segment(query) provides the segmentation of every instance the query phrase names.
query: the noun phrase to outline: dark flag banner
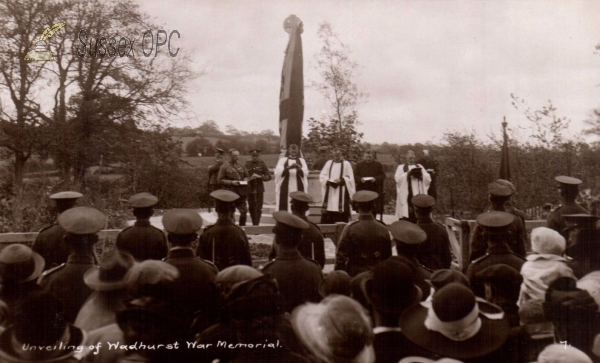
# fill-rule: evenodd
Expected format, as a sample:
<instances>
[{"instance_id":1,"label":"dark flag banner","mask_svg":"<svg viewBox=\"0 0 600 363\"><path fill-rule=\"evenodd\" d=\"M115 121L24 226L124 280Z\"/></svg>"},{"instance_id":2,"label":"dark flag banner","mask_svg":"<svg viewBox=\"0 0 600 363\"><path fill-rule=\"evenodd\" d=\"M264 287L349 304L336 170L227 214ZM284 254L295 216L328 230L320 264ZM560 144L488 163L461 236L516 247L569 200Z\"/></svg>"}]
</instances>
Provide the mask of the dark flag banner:
<instances>
[{"instance_id":1,"label":"dark flag banner","mask_svg":"<svg viewBox=\"0 0 600 363\"><path fill-rule=\"evenodd\" d=\"M507 124L505 119L502 124L503 128L503 144L502 148L500 165L499 176L500 179L511 180L510 169L509 157L508 144L508 137L506 132L506 128Z\"/></svg>"},{"instance_id":2,"label":"dark flag banner","mask_svg":"<svg viewBox=\"0 0 600 363\"><path fill-rule=\"evenodd\" d=\"M289 42L285 53L285 57L283 65L279 107L280 113L279 121L280 139L280 147L282 151L287 150L290 144L295 144L301 147L303 115L304 111L303 59L301 35L303 31L303 26L301 20L294 15L290 15L284 22L284 30L290 34Z\"/></svg>"}]
</instances>

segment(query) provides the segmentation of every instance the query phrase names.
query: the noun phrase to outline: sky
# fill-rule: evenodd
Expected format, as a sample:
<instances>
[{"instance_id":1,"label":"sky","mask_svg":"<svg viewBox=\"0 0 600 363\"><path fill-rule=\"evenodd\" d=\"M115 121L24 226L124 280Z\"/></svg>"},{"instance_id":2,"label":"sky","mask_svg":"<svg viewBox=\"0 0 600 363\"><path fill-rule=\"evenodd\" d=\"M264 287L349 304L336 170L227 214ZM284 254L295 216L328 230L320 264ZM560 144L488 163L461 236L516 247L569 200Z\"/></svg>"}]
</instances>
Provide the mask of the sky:
<instances>
[{"instance_id":1,"label":"sky","mask_svg":"<svg viewBox=\"0 0 600 363\"><path fill-rule=\"evenodd\" d=\"M368 101L357 108L365 142L414 143L439 142L447 131L475 131L482 136L500 132L503 116L518 137L527 137L530 123L521 111L512 106L511 93L525 100L531 109L540 109L551 100L558 114L572 120L569 132L575 135L585 129L584 120L590 118L594 108L600 108L600 54L595 48L600 42L600 1L404 1L382 0L360 1L307 0L287 1L238 1L143 0L140 7L166 29L175 29L182 33L177 45L182 53L191 57L194 69L205 73L191 82L188 96L191 119L177 121L175 125L196 127L206 120L215 120L224 131L227 124L252 133L272 128L278 134L280 74L289 34L283 30L283 21L291 14L298 16L304 24L303 43L305 84L319 79L314 58L321 46L317 34L319 23L328 22L352 51L351 58L361 66L354 80L360 90L369 94ZM305 88L305 134L307 118L327 117L331 112L322 96L316 90Z\"/></svg>"}]
</instances>

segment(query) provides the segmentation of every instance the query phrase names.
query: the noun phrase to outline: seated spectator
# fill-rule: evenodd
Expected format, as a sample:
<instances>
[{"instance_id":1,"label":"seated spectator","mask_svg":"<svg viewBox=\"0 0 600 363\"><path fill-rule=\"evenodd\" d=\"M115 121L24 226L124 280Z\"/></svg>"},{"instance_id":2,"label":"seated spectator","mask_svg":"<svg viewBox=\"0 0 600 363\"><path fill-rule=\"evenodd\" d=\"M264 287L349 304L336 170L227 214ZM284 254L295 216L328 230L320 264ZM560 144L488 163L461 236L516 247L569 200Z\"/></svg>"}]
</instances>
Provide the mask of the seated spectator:
<instances>
[{"instance_id":1,"label":"seated spectator","mask_svg":"<svg viewBox=\"0 0 600 363\"><path fill-rule=\"evenodd\" d=\"M563 236L559 233L549 228L543 227L539 227L532 230L531 235L531 243L533 253L527 256L527 262L522 266L521 271L523 279L517 304L519 308L520 321L524 324L533 324L545 322L542 306L549 283L560 277L568 277L575 278L572 270L567 264L567 259L562 257L566 247L566 242Z\"/></svg>"},{"instance_id":2,"label":"seated spectator","mask_svg":"<svg viewBox=\"0 0 600 363\"><path fill-rule=\"evenodd\" d=\"M85 333L80 329L69 324L65 317L64 303L53 295L45 292L37 292L28 296L25 300L21 301L15 309L15 323L0 334L0 362L71 362L79 360L84 353Z\"/></svg>"},{"instance_id":3,"label":"seated spectator","mask_svg":"<svg viewBox=\"0 0 600 363\"><path fill-rule=\"evenodd\" d=\"M94 291L80 309L74 324L88 332L116 322L116 312L125 308L123 301L129 297L126 281L126 275L128 271L133 265L135 261L131 255L116 250L109 255L104 257L99 267L94 267L88 270L84 275L84 283Z\"/></svg>"},{"instance_id":4,"label":"seated spectator","mask_svg":"<svg viewBox=\"0 0 600 363\"><path fill-rule=\"evenodd\" d=\"M307 303L294 310L292 317L292 324L296 334L304 345L320 362L333 363L351 362L356 363L372 363L376 360L373 345L374 336L368 314L358 302L345 296L330 296L318 304Z\"/></svg>"}]
</instances>

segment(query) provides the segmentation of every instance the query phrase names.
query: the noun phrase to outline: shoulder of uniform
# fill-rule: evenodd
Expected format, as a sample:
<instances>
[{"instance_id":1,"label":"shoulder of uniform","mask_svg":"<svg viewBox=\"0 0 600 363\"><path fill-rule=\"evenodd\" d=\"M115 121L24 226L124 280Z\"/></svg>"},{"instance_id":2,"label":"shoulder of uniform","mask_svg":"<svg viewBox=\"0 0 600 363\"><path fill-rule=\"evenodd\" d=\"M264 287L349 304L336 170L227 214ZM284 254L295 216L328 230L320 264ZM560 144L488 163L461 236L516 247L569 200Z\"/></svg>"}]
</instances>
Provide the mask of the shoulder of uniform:
<instances>
[{"instance_id":1,"label":"shoulder of uniform","mask_svg":"<svg viewBox=\"0 0 600 363\"><path fill-rule=\"evenodd\" d=\"M204 226L203 232L204 232L210 229L216 225L214 224L210 224L212 225L209 225L205 227Z\"/></svg>"},{"instance_id":2,"label":"shoulder of uniform","mask_svg":"<svg viewBox=\"0 0 600 363\"><path fill-rule=\"evenodd\" d=\"M263 265L261 269L263 271L274 264L276 262L275 258L274 260L272 260Z\"/></svg>"},{"instance_id":3,"label":"shoulder of uniform","mask_svg":"<svg viewBox=\"0 0 600 363\"><path fill-rule=\"evenodd\" d=\"M208 260L203 259L199 257L197 257L198 260L204 263L217 270L218 272L218 269L216 265L212 262Z\"/></svg>"},{"instance_id":4,"label":"shoulder of uniform","mask_svg":"<svg viewBox=\"0 0 600 363\"><path fill-rule=\"evenodd\" d=\"M381 220L375 219L375 221L379 222L381 224L385 227L387 228L387 225Z\"/></svg>"},{"instance_id":5,"label":"shoulder of uniform","mask_svg":"<svg viewBox=\"0 0 600 363\"><path fill-rule=\"evenodd\" d=\"M66 266L66 263L63 263L60 265L42 272L42 278L46 277L58 271Z\"/></svg>"},{"instance_id":6,"label":"shoulder of uniform","mask_svg":"<svg viewBox=\"0 0 600 363\"><path fill-rule=\"evenodd\" d=\"M132 225L127 227L123 229L122 229L120 233L122 233L132 228L134 226Z\"/></svg>"},{"instance_id":7,"label":"shoulder of uniform","mask_svg":"<svg viewBox=\"0 0 600 363\"><path fill-rule=\"evenodd\" d=\"M245 235L245 232L243 228L238 225L234 224L232 225L234 226Z\"/></svg>"},{"instance_id":8,"label":"shoulder of uniform","mask_svg":"<svg viewBox=\"0 0 600 363\"><path fill-rule=\"evenodd\" d=\"M303 259L308 261L314 264L321 269L321 268L320 264L316 261L314 260L303 256Z\"/></svg>"},{"instance_id":9,"label":"shoulder of uniform","mask_svg":"<svg viewBox=\"0 0 600 363\"><path fill-rule=\"evenodd\" d=\"M49 229L53 227L59 225L56 223L49 225L41 229L38 233L40 233Z\"/></svg>"},{"instance_id":10,"label":"shoulder of uniform","mask_svg":"<svg viewBox=\"0 0 600 363\"><path fill-rule=\"evenodd\" d=\"M489 254L486 253L485 255L478 258L472 261L471 264L475 264L487 258L488 258Z\"/></svg>"},{"instance_id":11,"label":"shoulder of uniform","mask_svg":"<svg viewBox=\"0 0 600 363\"><path fill-rule=\"evenodd\" d=\"M354 220L356 221L352 221L348 222L346 228L349 228L356 225L359 221L360 223L360 220Z\"/></svg>"},{"instance_id":12,"label":"shoulder of uniform","mask_svg":"<svg viewBox=\"0 0 600 363\"><path fill-rule=\"evenodd\" d=\"M150 227L151 227L156 230L162 232L160 233L164 233L163 230L162 230L159 228L151 224Z\"/></svg>"},{"instance_id":13,"label":"shoulder of uniform","mask_svg":"<svg viewBox=\"0 0 600 363\"><path fill-rule=\"evenodd\" d=\"M523 260L524 261L526 261L526 259L522 256L512 251L511 250L511 254Z\"/></svg>"},{"instance_id":14,"label":"shoulder of uniform","mask_svg":"<svg viewBox=\"0 0 600 363\"><path fill-rule=\"evenodd\" d=\"M318 224L315 223L309 220L308 221L309 224L314 226L318 229L320 230L320 226L319 228Z\"/></svg>"}]
</instances>

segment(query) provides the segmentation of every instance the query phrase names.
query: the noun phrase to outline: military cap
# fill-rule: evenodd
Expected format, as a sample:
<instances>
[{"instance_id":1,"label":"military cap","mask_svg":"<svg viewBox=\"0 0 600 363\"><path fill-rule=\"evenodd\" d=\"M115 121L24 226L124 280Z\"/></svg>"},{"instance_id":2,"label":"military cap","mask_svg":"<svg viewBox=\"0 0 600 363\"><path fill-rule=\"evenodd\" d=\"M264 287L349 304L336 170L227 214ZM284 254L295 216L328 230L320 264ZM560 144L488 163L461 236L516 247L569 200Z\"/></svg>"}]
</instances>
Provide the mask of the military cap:
<instances>
[{"instance_id":1,"label":"military cap","mask_svg":"<svg viewBox=\"0 0 600 363\"><path fill-rule=\"evenodd\" d=\"M426 194L419 194L415 196L414 196L411 201L415 206L422 208L426 208L434 206L436 202L435 198Z\"/></svg>"},{"instance_id":2,"label":"military cap","mask_svg":"<svg viewBox=\"0 0 600 363\"><path fill-rule=\"evenodd\" d=\"M415 244L419 244L423 242L427 239L427 234L418 226L410 222L404 220L400 220L395 222L388 227L394 239L403 243L412 245Z\"/></svg>"},{"instance_id":3,"label":"military cap","mask_svg":"<svg viewBox=\"0 0 600 363\"><path fill-rule=\"evenodd\" d=\"M286 211L275 211L272 215L277 222L296 229L309 229L309 224L305 221L298 217Z\"/></svg>"},{"instance_id":4,"label":"military cap","mask_svg":"<svg viewBox=\"0 0 600 363\"><path fill-rule=\"evenodd\" d=\"M289 194L289 196L294 200L307 203L313 203L314 201L312 197L308 194L304 192L300 191L296 191Z\"/></svg>"},{"instance_id":5,"label":"military cap","mask_svg":"<svg viewBox=\"0 0 600 363\"><path fill-rule=\"evenodd\" d=\"M261 150L259 149L252 149L251 151L250 149L250 154L253 155L257 155L261 153Z\"/></svg>"},{"instance_id":6,"label":"military cap","mask_svg":"<svg viewBox=\"0 0 600 363\"><path fill-rule=\"evenodd\" d=\"M362 203L370 202L374 200L378 197L378 193L371 191L366 190L362 190L357 192L352 195L352 201Z\"/></svg>"},{"instance_id":7,"label":"military cap","mask_svg":"<svg viewBox=\"0 0 600 363\"><path fill-rule=\"evenodd\" d=\"M60 192L50 195L50 199L56 200L73 199L77 199L82 197L83 196L81 193L73 191L62 191L64 192Z\"/></svg>"},{"instance_id":8,"label":"military cap","mask_svg":"<svg viewBox=\"0 0 600 363\"><path fill-rule=\"evenodd\" d=\"M128 201L129 206L135 208L145 208L153 206L158 202L158 198L152 194L145 192L141 192L143 193L138 193L131 196Z\"/></svg>"},{"instance_id":9,"label":"military cap","mask_svg":"<svg viewBox=\"0 0 600 363\"><path fill-rule=\"evenodd\" d=\"M567 223L580 229L595 229L597 221L600 220L600 217L592 215L584 214L567 214L562 216Z\"/></svg>"},{"instance_id":10,"label":"military cap","mask_svg":"<svg viewBox=\"0 0 600 363\"><path fill-rule=\"evenodd\" d=\"M101 230L106 226L106 216L96 209L83 206L69 209L60 214L58 220L59 225L69 233L79 235L94 234Z\"/></svg>"},{"instance_id":11,"label":"military cap","mask_svg":"<svg viewBox=\"0 0 600 363\"><path fill-rule=\"evenodd\" d=\"M196 233L202 226L202 219L195 209L173 209L168 211L163 215L162 222L166 231L173 234L186 235Z\"/></svg>"},{"instance_id":12,"label":"military cap","mask_svg":"<svg viewBox=\"0 0 600 363\"><path fill-rule=\"evenodd\" d=\"M508 197L512 195L514 193L512 189L508 186L503 184L496 181L495 182L489 183L488 186L488 191L490 195L495 196L504 197Z\"/></svg>"},{"instance_id":13,"label":"military cap","mask_svg":"<svg viewBox=\"0 0 600 363\"><path fill-rule=\"evenodd\" d=\"M322 146L318 148L318 150L324 152L324 151L328 151L329 149L329 147L327 146Z\"/></svg>"},{"instance_id":14,"label":"military cap","mask_svg":"<svg viewBox=\"0 0 600 363\"><path fill-rule=\"evenodd\" d=\"M481 214L477 216L476 221L480 226L488 228L498 228L505 227L513 223L514 219L513 215L511 213L499 211L490 211Z\"/></svg>"},{"instance_id":15,"label":"military cap","mask_svg":"<svg viewBox=\"0 0 600 363\"><path fill-rule=\"evenodd\" d=\"M578 185L582 183L582 180L573 177L565 176L558 176L554 179L558 182L562 184L569 185Z\"/></svg>"},{"instance_id":16,"label":"military cap","mask_svg":"<svg viewBox=\"0 0 600 363\"><path fill-rule=\"evenodd\" d=\"M215 153L222 154L224 154L225 151L223 149L219 148L215 148Z\"/></svg>"},{"instance_id":17,"label":"military cap","mask_svg":"<svg viewBox=\"0 0 600 363\"><path fill-rule=\"evenodd\" d=\"M239 195L234 192L227 190L219 189L221 190L216 190L210 193L210 196L216 200L229 203L239 199Z\"/></svg>"},{"instance_id":18,"label":"military cap","mask_svg":"<svg viewBox=\"0 0 600 363\"><path fill-rule=\"evenodd\" d=\"M488 281L494 283L510 284L521 283L523 279L523 277L520 272L512 267L505 264L494 264L482 270L475 275L478 280L484 281Z\"/></svg>"}]
</instances>

